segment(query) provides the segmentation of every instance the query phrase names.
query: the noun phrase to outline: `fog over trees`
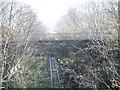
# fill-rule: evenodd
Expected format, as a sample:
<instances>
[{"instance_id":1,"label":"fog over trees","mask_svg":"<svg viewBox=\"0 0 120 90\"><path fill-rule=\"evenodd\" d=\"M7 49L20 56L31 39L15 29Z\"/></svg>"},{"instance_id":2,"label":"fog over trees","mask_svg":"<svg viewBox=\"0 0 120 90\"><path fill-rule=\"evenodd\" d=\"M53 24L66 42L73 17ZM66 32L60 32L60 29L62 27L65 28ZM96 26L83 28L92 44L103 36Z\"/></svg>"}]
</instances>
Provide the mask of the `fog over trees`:
<instances>
[{"instance_id":1,"label":"fog over trees","mask_svg":"<svg viewBox=\"0 0 120 90\"><path fill-rule=\"evenodd\" d=\"M117 8L118 10L117 6L117 2L113 3L114 2L101 2L97 3L93 2L89 2L91 3L88 3L84 6L79 6L75 8L70 8L67 14L68 15L63 16L61 19L61 20L56 27L57 27L57 28L56 32L61 33L80 33L78 37L89 38L96 38L101 39L101 36L105 38L105 37L109 36L113 36L115 39L115 35L116 37L117 39L117 35L118 34L114 35L116 32L117 34L117 11L118 13Z\"/></svg>"}]
</instances>

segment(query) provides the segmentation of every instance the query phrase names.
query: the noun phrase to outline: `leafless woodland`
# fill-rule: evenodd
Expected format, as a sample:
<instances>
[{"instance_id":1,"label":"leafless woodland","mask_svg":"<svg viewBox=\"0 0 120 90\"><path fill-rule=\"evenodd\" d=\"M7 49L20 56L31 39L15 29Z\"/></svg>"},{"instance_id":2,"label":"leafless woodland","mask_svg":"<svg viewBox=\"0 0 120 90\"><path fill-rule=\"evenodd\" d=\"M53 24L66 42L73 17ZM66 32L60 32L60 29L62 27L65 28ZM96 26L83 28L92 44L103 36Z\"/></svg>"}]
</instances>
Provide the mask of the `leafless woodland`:
<instances>
[{"instance_id":1,"label":"leafless woodland","mask_svg":"<svg viewBox=\"0 0 120 90\"><path fill-rule=\"evenodd\" d=\"M50 80L49 68L49 64L48 57L53 57L57 58L57 64L59 67L60 78L61 84L59 88L91 88L97 90L103 88L112 90L116 88L120 88L120 64L119 53L120 49L119 44L119 33L120 13L119 9L120 3L116 1L112 2L90 2L83 6L78 6L75 8L70 8L65 16L64 15L56 25L56 33L52 34L48 32L48 28L42 22L37 19L37 15L33 11L30 6L22 3L14 2L7 2L3 1L5 2L0 2L0 77L1 75L0 82L0 87L11 88L52 88L49 82Z\"/></svg>"}]
</instances>

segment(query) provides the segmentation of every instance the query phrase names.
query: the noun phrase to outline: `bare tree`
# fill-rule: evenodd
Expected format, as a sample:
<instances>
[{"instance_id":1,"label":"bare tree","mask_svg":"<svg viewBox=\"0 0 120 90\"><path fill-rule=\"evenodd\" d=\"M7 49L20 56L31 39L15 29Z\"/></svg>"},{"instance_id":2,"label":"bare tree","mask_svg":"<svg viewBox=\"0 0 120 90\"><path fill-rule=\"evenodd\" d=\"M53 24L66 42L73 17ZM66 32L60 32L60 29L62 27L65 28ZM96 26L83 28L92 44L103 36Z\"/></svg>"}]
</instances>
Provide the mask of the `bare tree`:
<instances>
[{"instance_id":1,"label":"bare tree","mask_svg":"<svg viewBox=\"0 0 120 90\"><path fill-rule=\"evenodd\" d=\"M78 36L85 39L89 39L92 41L92 45L88 45L88 47L86 48L82 48L78 46L73 45L73 47L77 47L75 48L79 50L73 54L76 54L81 51L84 52L84 56L85 55L83 60L86 60L85 62L89 62L87 60L90 60L89 64L84 64L84 67L87 73L80 77L83 82L77 81L77 79L73 80L78 83L79 83L80 86L83 85L83 87L91 87L95 88L99 86L97 83L102 83L99 85L103 85L103 86L108 88L111 89L114 87L120 87L118 83L119 83L120 74L118 68L119 67L118 54L119 50L118 45L118 30L117 25L118 13L117 15L118 9L117 2L98 2L100 3L94 2L90 2L92 3L87 3L84 8L84 13L82 18L80 11L82 10L78 9L71 9L68 14L69 19L63 23L66 25L61 25L60 29L62 33L62 31L61 27L64 27L65 32L70 32L74 31L83 33L83 36L81 35ZM76 77L79 76L80 73L78 74L73 70L76 68L72 68L69 64L72 64L72 60L68 65L68 63L69 60L65 62L68 66L68 69L70 69L74 72L70 71L76 75ZM70 21L68 22L67 22L68 20Z\"/></svg>"},{"instance_id":2,"label":"bare tree","mask_svg":"<svg viewBox=\"0 0 120 90\"><path fill-rule=\"evenodd\" d=\"M2 52L1 60L3 64L1 67L2 67L1 80L3 88L4 87L9 87L9 84L10 80L16 72L19 72L18 66L20 68L21 63L23 63L25 58L28 57L30 57L36 50L36 45L34 48L34 43L31 42L37 38L33 39L35 35L46 32L44 31L45 29L41 22L40 23L37 19L37 17L29 6L22 3L12 2L14 1L9 2L5 1L4 2L0 2L0 31L2 35L2 36L0 39L2 39L1 46L1 48L0 48ZM22 72L24 71L19 71Z\"/></svg>"}]
</instances>

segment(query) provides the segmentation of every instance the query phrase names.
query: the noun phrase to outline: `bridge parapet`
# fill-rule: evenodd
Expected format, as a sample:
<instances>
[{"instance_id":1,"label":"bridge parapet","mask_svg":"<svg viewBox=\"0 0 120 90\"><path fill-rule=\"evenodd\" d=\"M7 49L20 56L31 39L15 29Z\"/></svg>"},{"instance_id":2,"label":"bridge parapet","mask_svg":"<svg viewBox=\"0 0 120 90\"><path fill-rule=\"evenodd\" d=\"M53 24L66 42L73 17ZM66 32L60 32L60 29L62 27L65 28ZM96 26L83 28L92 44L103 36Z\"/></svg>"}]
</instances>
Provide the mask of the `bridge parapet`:
<instances>
[{"instance_id":1,"label":"bridge parapet","mask_svg":"<svg viewBox=\"0 0 120 90\"><path fill-rule=\"evenodd\" d=\"M50 34L40 34L40 35L35 37L35 39L42 40L81 40L86 38L86 35L85 37L84 33L52 33ZM88 38L91 38L89 37L91 36L87 37Z\"/></svg>"},{"instance_id":2,"label":"bridge parapet","mask_svg":"<svg viewBox=\"0 0 120 90\"><path fill-rule=\"evenodd\" d=\"M43 34L39 34L39 37L38 35L34 37L34 39L39 40L79 40L90 39L94 38L95 39L100 39L102 34L102 38L106 38L106 37L109 33L98 34L94 35L90 33L79 32L77 33L53 33Z\"/></svg>"}]
</instances>

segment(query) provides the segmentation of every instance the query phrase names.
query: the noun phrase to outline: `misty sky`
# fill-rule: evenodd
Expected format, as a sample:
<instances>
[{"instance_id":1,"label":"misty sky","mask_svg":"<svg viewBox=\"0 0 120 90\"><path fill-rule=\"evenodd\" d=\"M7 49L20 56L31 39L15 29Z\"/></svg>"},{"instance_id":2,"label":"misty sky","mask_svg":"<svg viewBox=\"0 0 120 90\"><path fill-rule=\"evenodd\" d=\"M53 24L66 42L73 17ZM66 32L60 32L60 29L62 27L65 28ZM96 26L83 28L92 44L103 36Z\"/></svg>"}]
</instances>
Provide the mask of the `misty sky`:
<instances>
[{"instance_id":1,"label":"misty sky","mask_svg":"<svg viewBox=\"0 0 120 90\"><path fill-rule=\"evenodd\" d=\"M74 7L79 4L81 3L82 4L90 0L19 0L21 1L31 5L35 12L37 13L38 17L40 20L41 21L45 24L52 29L53 26L54 28L55 23L59 20L61 16L65 15L67 10L69 9L67 8Z\"/></svg>"},{"instance_id":2,"label":"misty sky","mask_svg":"<svg viewBox=\"0 0 120 90\"><path fill-rule=\"evenodd\" d=\"M31 5L34 10L37 14L40 21L41 21L51 29L53 29L55 24L61 17L61 16L65 15L68 9L72 7L74 7L78 5L83 4L86 2L91 1L89 2L94 1L102 1L100 0L18 0L24 2Z\"/></svg>"}]
</instances>

